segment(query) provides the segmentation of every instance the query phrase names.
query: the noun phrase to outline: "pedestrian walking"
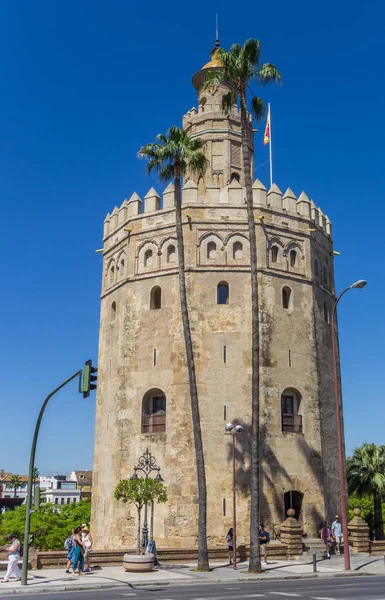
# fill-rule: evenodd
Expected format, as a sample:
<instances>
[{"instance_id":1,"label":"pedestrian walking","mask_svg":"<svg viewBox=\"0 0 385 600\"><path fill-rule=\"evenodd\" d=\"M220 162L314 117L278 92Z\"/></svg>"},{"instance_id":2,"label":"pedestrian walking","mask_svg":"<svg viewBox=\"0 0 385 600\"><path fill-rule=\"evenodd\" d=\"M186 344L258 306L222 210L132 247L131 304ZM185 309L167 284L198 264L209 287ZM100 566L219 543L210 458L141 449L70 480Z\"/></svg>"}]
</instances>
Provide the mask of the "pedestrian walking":
<instances>
[{"instance_id":1,"label":"pedestrian walking","mask_svg":"<svg viewBox=\"0 0 385 600\"><path fill-rule=\"evenodd\" d=\"M84 546L82 542L81 535L81 527L77 527L74 531L74 545L72 563L72 575L75 576L76 574L76 568L78 568L79 575L83 574L84 560Z\"/></svg>"},{"instance_id":2,"label":"pedestrian walking","mask_svg":"<svg viewBox=\"0 0 385 600\"><path fill-rule=\"evenodd\" d=\"M323 526L321 530L320 536L323 541L325 545L326 550L325 552L326 558L330 558L331 533L328 522L324 520Z\"/></svg>"},{"instance_id":3,"label":"pedestrian walking","mask_svg":"<svg viewBox=\"0 0 385 600\"><path fill-rule=\"evenodd\" d=\"M8 583L13 572L15 574L16 580L21 581L21 571L18 565L21 557L21 544L16 535L12 534L8 538L11 543L10 545L5 547L5 550L8 551L8 560L7 571L5 577L1 581L1 583Z\"/></svg>"},{"instance_id":4,"label":"pedestrian walking","mask_svg":"<svg viewBox=\"0 0 385 600\"><path fill-rule=\"evenodd\" d=\"M339 515L336 515L335 518L334 522L332 524L332 536L335 541L336 545L336 553L340 555L340 545L343 544L342 524L341 524Z\"/></svg>"},{"instance_id":5,"label":"pedestrian walking","mask_svg":"<svg viewBox=\"0 0 385 600\"><path fill-rule=\"evenodd\" d=\"M270 540L270 536L269 532L265 531L264 526L265 525L261 524L259 526L259 539L260 547L263 557L263 559L262 564L268 565L267 564L267 544Z\"/></svg>"},{"instance_id":6,"label":"pedestrian walking","mask_svg":"<svg viewBox=\"0 0 385 600\"><path fill-rule=\"evenodd\" d=\"M70 568L72 564L73 558L74 545L75 529L72 530L72 535L64 541L64 548L68 551L67 556L67 561L66 570L65 572L69 574L71 573Z\"/></svg>"},{"instance_id":7,"label":"pedestrian walking","mask_svg":"<svg viewBox=\"0 0 385 600\"><path fill-rule=\"evenodd\" d=\"M226 540L229 552L229 562L230 566L232 564L233 556L233 528L230 528L226 536Z\"/></svg>"},{"instance_id":8,"label":"pedestrian walking","mask_svg":"<svg viewBox=\"0 0 385 600\"><path fill-rule=\"evenodd\" d=\"M84 572L91 572L90 561L90 555L92 548L93 539L88 527L85 523L82 526L82 541L84 548L84 560L86 568L85 567Z\"/></svg>"}]
</instances>

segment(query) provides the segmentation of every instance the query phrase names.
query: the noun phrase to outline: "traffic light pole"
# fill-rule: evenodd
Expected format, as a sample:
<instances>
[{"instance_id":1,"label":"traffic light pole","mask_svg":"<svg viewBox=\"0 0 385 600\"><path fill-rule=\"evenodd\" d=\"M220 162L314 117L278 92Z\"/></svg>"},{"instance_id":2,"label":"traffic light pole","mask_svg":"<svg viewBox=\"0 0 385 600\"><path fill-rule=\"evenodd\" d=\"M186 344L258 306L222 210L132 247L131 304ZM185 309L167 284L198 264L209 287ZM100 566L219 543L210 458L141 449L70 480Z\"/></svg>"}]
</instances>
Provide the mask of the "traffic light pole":
<instances>
[{"instance_id":1,"label":"traffic light pole","mask_svg":"<svg viewBox=\"0 0 385 600\"><path fill-rule=\"evenodd\" d=\"M70 382L77 377L81 378L82 370L79 370L49 394L45 400L41 408L37 421L33 438L30 458L27 495L26 504L26 515L24 537L24 550L22 564L22 572L21 585L27 585L29 549L30 525L32 502L32 496L33 474L37 441L41 422L45 409L50 399L61 389Z\"/></svg>"}]
</instances>

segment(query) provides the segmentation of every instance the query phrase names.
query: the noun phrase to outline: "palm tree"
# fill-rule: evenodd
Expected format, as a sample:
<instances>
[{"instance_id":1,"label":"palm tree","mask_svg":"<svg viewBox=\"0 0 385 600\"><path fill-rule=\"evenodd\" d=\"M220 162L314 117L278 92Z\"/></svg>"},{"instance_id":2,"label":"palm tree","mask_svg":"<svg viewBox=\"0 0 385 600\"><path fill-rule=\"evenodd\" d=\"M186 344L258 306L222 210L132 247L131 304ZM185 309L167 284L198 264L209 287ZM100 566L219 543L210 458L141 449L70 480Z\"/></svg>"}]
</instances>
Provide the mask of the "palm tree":
<instances>
[{"instance_id":1,"label":"palm tree","mask_svg":"<svg viewBox=\"0 0 385 600\"><path fill-rule=\"evenodd\" d=\"M33 493L33 498L35 498L35 490L36 486L40 484L39 478L40 474L38 469L39 468L35 467L33 469L32 479Z\"/></svg>"},{"instance_id":2,"label":"palm tree","mask_svg":"<svg viewBox=\"0 0 385 600\"><path fill-rule=\"evenodd\" d=\"M223 96L223 110L229 112L239 98L241 113L241 138L244 180L245 185L250 247L252 322L252 408L251 431L251 457L250 480L251 505L250 510L250 554L249 573L261 573L259 535L258 528L260 520L260 492L259 407L260 386L259 367L259 309L255 221L253 208L251 166L248 138L250 127L247 111L247 90L251 82L255 80L263 86L271 82L281 83L281 76L275 66L270 63L259 65L261 46L259 41L255 39L249 39L244 43L243 47L238 44L233 44L228 52L222 48L217 49L214 56L217 63L224 68L207 72L204 88L225 83L230 87L230 91ZM251 111L257 120L261 120L266 113L266 108L261 98L253 95L251 102Z\"/></svg>"},{"instance_id":3,"label":"palm tree","mask_svg":"<svg viewBox=\"0 0 385 600\"><path fill-rule=\"evenodd\" d=\"M21 481L20 477L17 475L12 475L12 477L10 479L10 486L14 491L14 498L16 498L17 489L20 487L22 482Z\"/></svg>"},{"instance_id":4,"label":"palm tree","mask_svg":"<svg viewBox=\"0 0 385 600\"><path fill-rule=\"evenodd\" d=\"M385 493L385 445L379 446L372 444L365 443L360 447L355 449L352 457L347 458L347 480L349 493L355 492L360 497L367 495L373 496L374 518L374 524L376 540L384 540L384 526L382 514L382 499Z\"/></svg>"},{"instance_id":5,"label":"palm tree","mask_svg":"<svg viewBox=\"0 0 385 600\"><path fill-rule=\"evenodd\" d=\"M148 161L147 169L149 174L154 168L158 171L160 180L167 182L173 179L175 187L175 198L176 232L178 251L178 265L180 298L183 330L185 343L190 393L196 461L199 503L198 538L198 569L207 571L209 568L207 542L207 492L199 407L194 357L186 293L184 248L181 206L181 178L185 175L186 170L199 176L204 173L207 163L207 159L203 151L203 142L199 139L191 139L183 129L174 126L169 129L166 135L160 134L157 143L151 143L141 148L139 155L146 157Z\"/></svg>"}]
</instances>

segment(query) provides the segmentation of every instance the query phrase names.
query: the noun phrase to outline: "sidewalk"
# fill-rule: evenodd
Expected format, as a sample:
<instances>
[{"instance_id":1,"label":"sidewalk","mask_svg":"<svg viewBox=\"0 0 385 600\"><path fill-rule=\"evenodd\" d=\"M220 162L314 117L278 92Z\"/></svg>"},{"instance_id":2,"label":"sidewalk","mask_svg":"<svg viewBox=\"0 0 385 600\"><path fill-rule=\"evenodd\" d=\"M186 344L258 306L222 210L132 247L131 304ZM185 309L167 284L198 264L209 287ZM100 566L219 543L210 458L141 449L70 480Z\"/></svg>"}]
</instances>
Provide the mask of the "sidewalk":
<instances>
[{"instance_id":1,"label":"sidewalk","mask_svg":"<svg viewBox=\"0 0 385 600\"><path fill-rule=\"evenodd\" d=\"M46 569L29 571L28 586L21 586L20 582L13 580L6 584L0 584L0 595L47 592L56 592L72 590L87 590L120 587L133 587L149 585L195 585L201 583L231 583L243 581L251 581L321 577L349 577L363 575L385 575L384 557L375 557L368 554L351 555L351 572L344 571L343 556L334 557L330 560L321 560L317 562L317 573L313 573L313 566L310 562L290 561L273 561L264 567L264 573L257 575L249 575L247 562L239 563L237 571L222 562L212 562L211 566L212 570L207 573L194 572L195 564L167 565L154 569L151 573L141 574L128 573L121 567L111 567L97 568L91 573L75 577L68 575L61 569ZM0 574L2 578L5 574L4 567L0 567Z\"/></svg>"}]
</instances>

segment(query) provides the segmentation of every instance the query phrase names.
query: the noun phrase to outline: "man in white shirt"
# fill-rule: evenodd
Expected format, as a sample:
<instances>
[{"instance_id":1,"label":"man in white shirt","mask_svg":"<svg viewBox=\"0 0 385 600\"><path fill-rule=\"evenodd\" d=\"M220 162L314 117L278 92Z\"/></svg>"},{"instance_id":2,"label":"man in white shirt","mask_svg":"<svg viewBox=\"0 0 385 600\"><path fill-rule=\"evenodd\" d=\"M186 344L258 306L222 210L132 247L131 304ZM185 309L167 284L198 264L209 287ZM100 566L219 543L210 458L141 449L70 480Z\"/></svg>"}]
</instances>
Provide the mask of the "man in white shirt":
<instances>
[{"instance_id":1,"label":"man in white shirt","mask_svg":"<svg viewBox=\"0 0 385 600\"><path fill-rule=\"evenodd\" d=\"M8 552L8 564L6 576L1 581L1 583L5 583L9 582L10 577L13 571L14 572L17 580L21 580L21 572L18 563L20 559L20 555L21 545L16 535L12 534L9 538L11 545L5 548Z\"/></svg>"},{"instance_id":2,"label":"man in white shirt","mask_svg":"<svg viewBox=\"0 0 385 600\"><path fill-rule=\"evenodd\" d=\"M336 514L334 522L332 524L332 536L336 543L336 553L340 555L340 544L343 543L342 525L340 521L340 517Z\"/></svg>"}]
</instances>

